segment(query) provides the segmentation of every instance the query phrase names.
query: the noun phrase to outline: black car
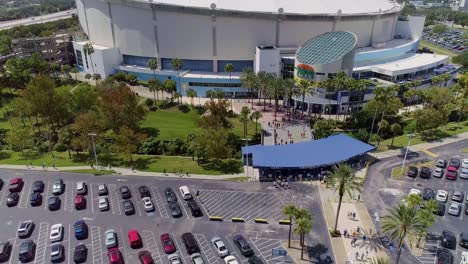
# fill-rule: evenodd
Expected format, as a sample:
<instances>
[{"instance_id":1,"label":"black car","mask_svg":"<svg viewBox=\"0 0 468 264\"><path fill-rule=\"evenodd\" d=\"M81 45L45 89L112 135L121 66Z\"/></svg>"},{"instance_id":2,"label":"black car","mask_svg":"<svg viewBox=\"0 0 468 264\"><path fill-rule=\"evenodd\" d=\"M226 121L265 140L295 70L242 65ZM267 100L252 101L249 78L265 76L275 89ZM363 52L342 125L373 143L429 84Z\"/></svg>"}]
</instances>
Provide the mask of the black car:
<instances>
[{"instance_id":1,"label":"black car","mask_svg":"<svg viewBox=\"0 0 468 264\"><path fill-rule=\"evenodd\" d=\"M135 209L132 201L130 200L125 200L124 202L123 200L123 205L125 214L128 215L133 215L135 213Z\"/></svg>"},{"instance_id":2,"label":"black car","mask_svg":"<svg viewBox=\"0 0 468 264\"><path fill-rule=\"evenodd\" d=\"M264 264L264 263L261 258L260 258L256 256L251 256L253 257L249 257L248 262L250 264Z\"/></svg>"},{"instance_id":3,"label":"black car","mask_svg":"<svg viewBox=\"0 0 468 264\"><path fill-rule=\"evenodd\" d=\"M421 168L420 173L420 177L424 179L430 179L431 177L431 173L432 175L431 169L428 167L424 167L426 166L422 167Z\"/></svg>"},{"instance_id":4,"label":"black car","mask_svg":"<svg viewBox=\"0 0 468 264\"><path fill-rule=\"evenodd\" d=\"M5 241L7 242L0 243L0 261L5 261L9 259L12 250L12 246L10 242L9 241Z\"/></svg>"},{"instance_id":5,"label":"black car","mask_svg":"<svg viewBox=\"0 0 468 264\"><path fill-rule=\"evenodd\" d=\"M19 194L15 192L11 193L7 196L6 206L7 205L9 207L16 206L18 204L19 198Z\"/></svg>"},{"instance_id":6,"label":"black car","mask_svg":"<svg viewBox=\"0 0 468 264\"><path fill-rule=\"evenodd\" d=\"M434 214L441 216L444 216L445 215L446 207L445 203L441 202L438 202L437 204L437 208L434 212Z\"/></svg>"},{"instance_id":7,"label":"black car","mask_svg":"<svg viewBox=\"0 0 468 264\"><path fill-rule=\"evenodd\" d=\"M54 263L62 262L64 259L65 257L63 244L62 246L59 241L51 245L51 262Z\"/></svg>"},{"instance_id":8,"label":"black car","mask_svg":"<svg viewBox=\"0 0 468 264\"><path fill-rule=\"evenodd\" d=\"M441 242L441 246L442 246L449 249L455 249L456 247L457 241L454 233L446 230L444 230L442 231Z\"/></svg>"},{"instance_id":9,"label":"black car","mask_svg":"<svg viewBox=\"0 0 468 264\"><path fill-rule=\"evenodd\" d=\"M246 239L241 235L237 235L233 237L233 241L234 243L238 248L242 254L243 256L248 257L255 255L252 249Z\"/></svg>"},{"instance_id":10,"label":"black car","mask_svg":"<svg viewBox=\"0 0 468 264\"><path fill-rule=\"evenodd\" d=\"M428 188L425 188L423 191L423 193L422 198L427 201L428 200L434 199L435 195L435 193L432 189Z\"/></svg>"},{"instance_id":11,"label":"black car","mask_svg":"<svg viewBox=\"0 0 468 264\"><path fill-rule=\"evenodd\" d=\"M164 192L166 197L166 199L168 203L177 202L177 197L175 193L172 188L168 187L169 188L165 188Z\"/></svg>"},{"instance_id":12,"label":"black car","mask_svg":"<svg viewBox=\"0 0 468 264\"><path fill-rule=\"evenodd\" d=\"M60 198L56 196L53 196L49 198L48 203L48 207L50 211L54 211L60 209L61 202Z\"/></svg>"},{"instance_id":13,"label":"black car","mask_svg":"<svg viewBox=\"0 0 468 264\"><path fill-rule=\"evenodd\" d=\"M468 233L461 233L459 237L459 245L464 248L467 248L468 250Z\"/></svg>"},{"instance_id":14,"label":"black car","mask_svg":"<svg viewBox=\"0 0 468 264\"><path fill-rule=\"evenodd\" d=\"M418 174L418 168L414 166L410 166L407 173L407 176L412 178L416 178Z\"/></svg>"},{"instance_id":15,"label":"black car","mask_svg":"<svg viewBox=\"0 0 468 264\"><path fill-rule=\"evenodd\" d=\"M188 256L194 253L200 253L200 250L198 245L195 239L191 233L184 233L182 236L182 240L186 248Z\"/></svg>"},{"instance_id":16,"label":"black car","mask_svg":"<svg viewBox=\"0 0 468 264\"><path fill-rule=\"evenodd\" d=\"M127 186L123 186L119 188L121 194L121 198L124 199L126 199L131 198L131 194L130 190Z\"/></svg>"},{"instance_id":17,"label":"black car","mask_svg":"<svg viewBox=\"0 0 468 264\"><path fill-rule=\"evenodd\" d=\"M451 158L453 159L450 159L449 164L449 166L452 166L458 169L459 169L461 163L459 159L455 158Z\"/></svg>"},{"instance_id":18,"label":"black car","mask_svg":"<svg viewBox=\"0 0 468 264\"><path fill-rule=\"evenodd\" d=\"M4 183L3 179L0 178L0 191L3 187Z\"/></svg>"},{"instance_id":19,"label":"black car","mask_svg":"<svg viewBox=\"0 0 468 264\"><path fill-rule=\"evenodd\" d=\"M87 251L88 251L86 246L82 244L80 244L75 247L74 252L73 259L75 263L82 263L86 262L87 256Z\"/></svg>"},{"instance_id":20,"label":"black car","mask_svg":"<svg viewBox=\"0 0 468 264\"><path fill-rule=\"evenodd\" d=\"M74 228L75 238L78 240L84 239L88 237L88 227L84 220L79 220L74 223Z\"/></svg>"},{"instance_id":21,"label":"black car","mask_svg":"<svg viewBox=\"0 0 468 264\"><path fill-rule=\"evenodd\" d=\"M437 263L440 264L453 264L453 257L449 250L443 249L439 249L437 253Z\"/></svg>"},{"instance_id":22,"label":"black car","mask_svg":"<svg viewBox=\"0 0 468 264\"><path fill-rule=\"evenodd\" d=\"M38 206L42 204L42 196L41 194L37 192L33 192L31 195L30 200L30 204L33 206Z\"/></svg>"},{"instance_id":23,"label":"black car","mask_svg":"<svg viewBox=\"0 0 468 264\"><path fill-rule=\"evenodd\" d=\"M33 258L34 260L35 251L36 247L35 243L31 240L26 240L21 243L19 247L19 260L23 263L31 261Z\"/></svg>"},{"instance_id":24,"label":"black car","mask_svg":"<svg viewBox=\"0 0 468 264\"><path fill-rule=\"evenodd\" d=\"M170 203L169 204L169 208L171 212L171 215L174 217L178 217L182 216L182 213L180 207L177 202L172 202Z\"/></svg>"},{"instance_id":25,"label":"black car","mask_svg":"<svg viewBox=\"0 0 468 264\"><path fill-rule=\"evenodd\" d=\"M140 186L139 189L140 194L141 198L147 197L151 198L151 193L148 187L146 186Z\"/></svg>"},{"instance_id":26,"label":"black car","mask_svg":"<svg viewBox=\"0 0 468 264\"><path fill-rule=\"evenodd\" d=\"M18 237L21 238L25 238L29 237L32 233L34 229L34 223L31 221L25 221L21 223L18 229Z\"/></svg>"},{"instance_id":27,"label":"black car","mask_svg":"<svg viewBox=\"0 0 468 264\"><path fill-rule=\"evenodd\" d=\"M39 180L39 181L34 182L32 188L33 192L38 193L42 193L44 190L44 185L43 181Z\"/></svg>"},{"instance_id":28,"label":"black car","mask_svg":"<svg viewBox=\"0 0 468 264\"><path fill-rule=\"evenodd\" d=\"M187 203L187 205L189 208L192 214L192 216L199 217L197 216L202 216L202 212L198 204L195 200L189 200Z\"/></svg>"}]
</instances>

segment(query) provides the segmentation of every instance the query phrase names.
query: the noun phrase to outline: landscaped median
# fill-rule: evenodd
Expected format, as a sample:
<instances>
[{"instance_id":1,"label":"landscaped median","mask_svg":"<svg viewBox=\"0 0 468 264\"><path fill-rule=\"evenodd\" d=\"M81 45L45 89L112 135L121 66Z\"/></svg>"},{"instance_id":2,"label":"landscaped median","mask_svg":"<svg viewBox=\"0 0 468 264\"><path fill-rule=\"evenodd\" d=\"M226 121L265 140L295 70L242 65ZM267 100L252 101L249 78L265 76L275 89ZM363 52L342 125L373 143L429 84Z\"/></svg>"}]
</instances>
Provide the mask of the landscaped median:
<instances>
[{"instance_id":1,"label":"landscaped median","mask_svg":"<svg viewBox=\"0 0 468 264\"><path fill-rule=\"evenodd\" d=\"M414 166L418 168L418 171L422 170L421 169L421 167L427 167L431 168L434 162L433 160L428 160L430 161L420 161L416 163L408 164L403 167L403 170L401 170L401 166L395 167L393 168L391 173L391 177L395 179L400 179L406 177L408 170L410 166Z\"/></svg>"}]
</instances>

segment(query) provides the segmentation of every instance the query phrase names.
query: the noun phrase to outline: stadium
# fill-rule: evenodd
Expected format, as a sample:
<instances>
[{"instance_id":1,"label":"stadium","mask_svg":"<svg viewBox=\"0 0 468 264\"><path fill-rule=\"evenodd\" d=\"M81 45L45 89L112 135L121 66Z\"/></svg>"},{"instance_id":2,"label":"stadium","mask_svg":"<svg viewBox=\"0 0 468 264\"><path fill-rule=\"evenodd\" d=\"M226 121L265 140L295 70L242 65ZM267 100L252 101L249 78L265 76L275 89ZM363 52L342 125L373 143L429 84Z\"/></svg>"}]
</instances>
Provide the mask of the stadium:
<instances>
[{"instance_id":1,"label":"stadium","mask_svg":"<svg viewBox=\"0 0 468 264\"><path fill-rule=\"evenodd\" d=\"M314 1L296 0L240 0L236 1L222 0L126 0L76 0L77 11L81 27L88 37L87 41L75 41L74 46L78 69L87 73L99 73L103 78L119 71L136 74L140 80L147 80L155 76L162 81L178 78L178 91L183 94L190 88L196 90L199 96L204 96L207 90L222 89L227 97L243 98L248 95L247 87L241 87L239 75L248 66L256 72L264 71L290 78L296 77L318 80L328 79L341 70L356 78L376 78L383 81L394 82L427 77L435 69L445 66L448 62L448 56L416 53L424 24L424 17L411 16L406 18L399 17L402 6L394 1L382 0L318 0ZM336 93L332 101L325 99L327 93L319 93L315 96L307 99L309 110L323 111L324 102L334 104L330 112L340 111L339 102L344 101L339 98L351 95ZM170 66L173 58L180 58L184 64L178 73ZM147 67L147 61L152 58L158 59L158 68L155 73ZM94 48L94 54L84 54L83 47L86 43L91 43ZM227 64L234 65L234 71L230 74L224 71ZM355 99L364 102L370 98L370 93L364 93L362 97Z\"/></svg>"}]
</instances>

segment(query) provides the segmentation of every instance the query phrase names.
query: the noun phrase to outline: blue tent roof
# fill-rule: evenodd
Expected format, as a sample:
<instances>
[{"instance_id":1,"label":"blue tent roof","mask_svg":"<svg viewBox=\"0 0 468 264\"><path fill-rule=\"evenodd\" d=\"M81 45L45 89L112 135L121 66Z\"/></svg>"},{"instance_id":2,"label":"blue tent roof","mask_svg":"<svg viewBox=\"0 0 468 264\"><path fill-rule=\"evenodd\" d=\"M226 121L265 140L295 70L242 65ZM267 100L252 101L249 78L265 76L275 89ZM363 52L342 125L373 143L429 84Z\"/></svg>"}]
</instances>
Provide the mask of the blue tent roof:
<instances>
[{"instance_id":1,"label":"blue tent roof","mask_svg":"<svg viewBox=\"0 0 468 264\"><path fill-rule=\"evenodd\" d=\"M284 145L275 145L267 146L257 145L242 147L242 154L252 154L253 167L288 168L311 168L331 165L346 161L356 156L362 155L375 149L375 147L343 134L338 134L327 138L300 143Z\"/></svg>"}]
</instances>

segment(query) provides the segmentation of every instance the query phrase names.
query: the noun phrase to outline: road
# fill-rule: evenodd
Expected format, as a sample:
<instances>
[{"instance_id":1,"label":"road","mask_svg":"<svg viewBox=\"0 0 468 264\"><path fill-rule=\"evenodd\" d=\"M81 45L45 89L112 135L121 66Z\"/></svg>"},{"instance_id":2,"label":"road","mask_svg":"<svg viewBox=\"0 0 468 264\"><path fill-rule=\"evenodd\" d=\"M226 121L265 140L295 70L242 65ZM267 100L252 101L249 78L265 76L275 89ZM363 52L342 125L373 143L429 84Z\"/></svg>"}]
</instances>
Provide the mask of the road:
<instances>
[{"instance_id":1,"label":"road","mask_svg":"<svg viewBox=\"0 0 468 264\"><path fill-rule=\"evenodd\" d=\"M8 21L0 22L0 30L3 30L15 27L16 26L24 25L28 25L47 22L68 18L72 16L72 14L76 14L76 9L71 9L73 10L68 10L41 16L25 18L26 19L21 19Z\"/></svg>"}]
</instances>

